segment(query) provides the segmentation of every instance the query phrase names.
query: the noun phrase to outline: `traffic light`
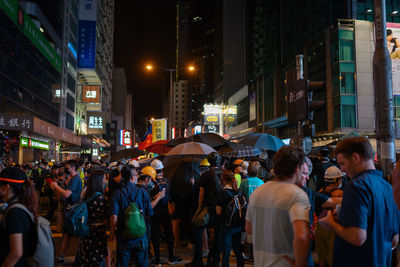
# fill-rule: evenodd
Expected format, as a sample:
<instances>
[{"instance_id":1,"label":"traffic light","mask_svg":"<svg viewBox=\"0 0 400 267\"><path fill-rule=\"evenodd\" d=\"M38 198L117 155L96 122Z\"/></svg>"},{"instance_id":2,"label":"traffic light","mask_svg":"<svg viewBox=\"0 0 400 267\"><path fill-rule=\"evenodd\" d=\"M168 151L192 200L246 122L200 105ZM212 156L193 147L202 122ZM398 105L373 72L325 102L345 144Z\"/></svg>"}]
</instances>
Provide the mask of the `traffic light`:
<instances>
[{"instance_id":1,"label":"traffic light","mask_svg":"<svg viewBox=\"0 0 400 267\"><path fill-rule=\"evenodd\" d=\"M323 81L308 81L308 79L306 83L308 99L307 103L308 115L308 119L311 121L315 120L314 119L314 112L317 111L323 110L325 106L326 102L325 100L313 100L313 96L314 92L318 92L322 90L325 86L325 82Z\"/></svg>"}]
</instances>

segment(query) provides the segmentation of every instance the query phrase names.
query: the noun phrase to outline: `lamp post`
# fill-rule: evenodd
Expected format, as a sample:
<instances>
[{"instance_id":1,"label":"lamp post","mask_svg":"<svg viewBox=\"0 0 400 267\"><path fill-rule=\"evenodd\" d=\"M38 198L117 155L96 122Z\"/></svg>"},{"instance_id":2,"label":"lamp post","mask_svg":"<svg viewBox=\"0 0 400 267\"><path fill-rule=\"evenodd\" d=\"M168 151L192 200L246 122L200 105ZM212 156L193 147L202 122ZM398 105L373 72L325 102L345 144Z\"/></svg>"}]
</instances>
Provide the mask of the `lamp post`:
<instances>
[{"instance_id":1,"label":"lamp post","mask_svg":"<svg viewBox=\"0 0 400 267\"><path fill-rule=\"evenodd\" d=\"M172 122L173 110L173 84L173 73L177 71L177 69L175 68L167 68L158 66L154 66L151 64L147 64L145 67L147 71L151 71L154 69L158 69L163 70L169 72L170 79L169 98L169 108L170 106L169 115L169 121L170 119L169 127L167 128L172 129L171 120ZM190 72L194 72L196 69L194 65L190 65L185 68L179 68L179 70L183 69L187 69ZM171 130L168 130L168 134L171 138L172 137L171 132Z\"/></svg>"}]
</instances>

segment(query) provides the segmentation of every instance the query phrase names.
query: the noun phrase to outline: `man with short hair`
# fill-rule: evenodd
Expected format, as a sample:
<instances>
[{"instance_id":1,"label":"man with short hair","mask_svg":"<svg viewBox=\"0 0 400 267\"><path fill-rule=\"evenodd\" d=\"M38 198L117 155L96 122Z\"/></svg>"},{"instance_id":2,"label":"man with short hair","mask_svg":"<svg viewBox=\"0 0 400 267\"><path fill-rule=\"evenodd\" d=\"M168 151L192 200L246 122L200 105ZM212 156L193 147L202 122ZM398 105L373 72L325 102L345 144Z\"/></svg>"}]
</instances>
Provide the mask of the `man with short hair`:
<instances>
[{"instance_id":1,"label":"man with short hair","mask_svg":"<svg viewBox=\"0 0 400 267\"><path fill-rule=\"evenodd\" d=\"M303 170L305 163L305 154L301 148L294 146L284 146L274 155L274 180L266 183L260 186L251 194L246 216L246 232L253 235L253 250L255 266L306 266L310 243L309 220L309 209L310 205L307 195L302 189L294 184L302 179Z\"/></svg>"},{"instance_id":2,"label":"man with short hair","mask_svg":"<svg viewBox=\"0 0 400 267\"><path fill-rule=\"evenodd\" d=\"M137 186L136 185L138 176L136 169L131 165L129 165L124 167L122 171L125 179L125 186L115 192L112 198L110 224L110 240L112 241L117 235L117 267L127 267L132 256L135 266L148 266L148 240L146 234L138 238L128 239L122 234L125 224L125 211L133 200L140 211L141 209L142 216L149 217L153 215L153 210L151 206L149 195L145 190Z\"/></svg>"},{"instance_id":3,"label":"man with short hair","mask_svg":"<svg viewBox=\"0 0 400 267\"><path fill-rule=\"evenodd\" d=\"M78 165L77 161L73 160L68 160L66 166L66 168L69 174L66 184L66 188L64 189L60 187L57 183L51 179L47 181L50 187L54 192L58 193L61 199L65 199L65 209L63 212L63 220L65 218L67 211L71 209L80 199L82 188L82 183L79 175L77 172L79 166ZM64 236L61 251L59 256L56 260L57 263L64 263L64 256L69 246L70 238L69 234L64 231Z\"/></svg>"},{"instance_id":4,"label":"man with short hair","mask_svg":"<svg viewBox=\"0 0 400 267\"><path fill-rule=\"evenodd\" d=\"M346 173L351 180L344 189L344 195L337 221L333 214L330 210L327 216L320 220L320 224L327 229L333 230L336 234L334 249L333 266L361 266L365 267L372 266L391 266L392 249L396 247L398 242L399 220L400 216L393 198L392 191L392 187L383 179L381 171L376 170L373 162L374 152L370 143L365 137L347 138L339 143L336 149L337 159L342 171Z\"/></svg>"}]
</instances>

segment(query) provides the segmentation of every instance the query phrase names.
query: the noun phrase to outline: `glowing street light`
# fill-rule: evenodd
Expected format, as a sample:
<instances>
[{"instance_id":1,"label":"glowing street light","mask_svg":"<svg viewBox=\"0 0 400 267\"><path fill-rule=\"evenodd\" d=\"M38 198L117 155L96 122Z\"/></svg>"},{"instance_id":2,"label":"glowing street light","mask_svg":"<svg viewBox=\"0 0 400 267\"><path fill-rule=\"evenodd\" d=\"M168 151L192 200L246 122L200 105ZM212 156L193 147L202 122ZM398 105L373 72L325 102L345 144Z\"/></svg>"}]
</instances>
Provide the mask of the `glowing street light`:
<instances>
[{"instance_id":1,"label":"glowing street light","mask_svg":"<svg viewBox=\"0 0 400 267\"><path fill-rule=\"evenodd\" d=\"M188 65L188 70L192 72L195 71L196 67L195 69L195 66L191 65L189 67Z\"/></svg>"},{"instance_id":2,"label":"glowing street light","mask_svg":"<svg viewBox=\"0 0 400 267\"><path fill-rule=\"evenodd\" d=\"M146 69L150 71L151 70L153 69L153 66L149 64L147 66L146 64Z\"/></svg>"}]
</instances>

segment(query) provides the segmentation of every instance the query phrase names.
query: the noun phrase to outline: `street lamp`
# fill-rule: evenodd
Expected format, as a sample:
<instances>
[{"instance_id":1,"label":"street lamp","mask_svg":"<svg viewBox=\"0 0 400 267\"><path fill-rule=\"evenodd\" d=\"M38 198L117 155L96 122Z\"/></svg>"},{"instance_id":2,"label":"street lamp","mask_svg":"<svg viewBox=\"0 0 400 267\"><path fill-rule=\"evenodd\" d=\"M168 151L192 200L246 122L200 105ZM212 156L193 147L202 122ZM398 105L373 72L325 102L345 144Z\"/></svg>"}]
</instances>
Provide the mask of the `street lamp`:
<instances>
[{"instance_id":1,"label":"street lamp","mask_svg":"<svg viewBox=\"0 0 400 267\"><path fill-rule=\"evenodd\" d=\"M170 72L169 73L170 79L170 100L169 98L170 106L171 107L169 116L171 122L173 114L172 108L174 103L172 102L173 100L172 93L173 95L173 72L176 72L177 69L175 68L166 68L158 66L154 66L150 64L148 64L145 66L146 70L151 71L154 69L159 69ZM196 69L194 65L189 65L188 67L187 65L187 70L190 72L194 72ZM181 69L185 69L183 68L179 68L179 70ZM170 127L172 128L172 126L170 123Z\"/></svg>"}]
</instances>

